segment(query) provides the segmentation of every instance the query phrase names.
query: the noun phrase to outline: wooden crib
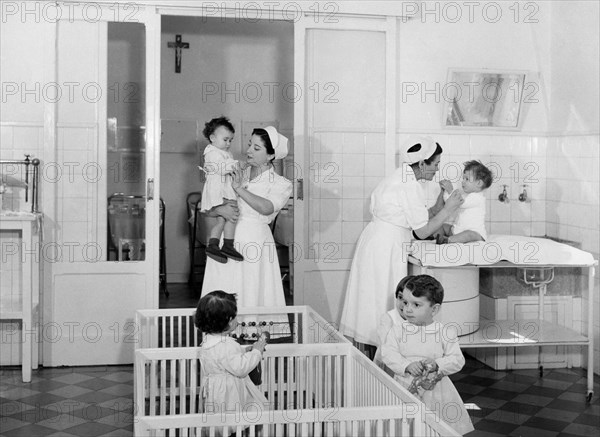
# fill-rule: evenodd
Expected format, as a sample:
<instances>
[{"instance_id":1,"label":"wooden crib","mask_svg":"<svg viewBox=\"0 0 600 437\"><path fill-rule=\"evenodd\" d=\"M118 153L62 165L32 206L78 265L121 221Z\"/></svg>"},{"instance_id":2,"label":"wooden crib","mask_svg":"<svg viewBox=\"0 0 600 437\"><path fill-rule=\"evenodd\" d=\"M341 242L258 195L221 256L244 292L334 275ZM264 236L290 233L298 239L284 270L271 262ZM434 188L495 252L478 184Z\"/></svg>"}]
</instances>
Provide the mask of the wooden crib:
<instances>
[{"instance_id":1,"label":"wooden crib","mask_svg":"<svg viewBox=\"0 0 600 437\"><path fill-rule=\"evenodd\" d=\"M324 344L273 344L268 346L263 356L263 381L260 388L269 402L265 405L252 404L242 410L219 414L205 412L201 394L202 371L199 358L201 350L195 347L138 349L135 354L135 415L134 428L136 436L199 436L203 435L294 436L457 436L458 434L368 359L348 342Z\"/></svg>"}]
</instances>

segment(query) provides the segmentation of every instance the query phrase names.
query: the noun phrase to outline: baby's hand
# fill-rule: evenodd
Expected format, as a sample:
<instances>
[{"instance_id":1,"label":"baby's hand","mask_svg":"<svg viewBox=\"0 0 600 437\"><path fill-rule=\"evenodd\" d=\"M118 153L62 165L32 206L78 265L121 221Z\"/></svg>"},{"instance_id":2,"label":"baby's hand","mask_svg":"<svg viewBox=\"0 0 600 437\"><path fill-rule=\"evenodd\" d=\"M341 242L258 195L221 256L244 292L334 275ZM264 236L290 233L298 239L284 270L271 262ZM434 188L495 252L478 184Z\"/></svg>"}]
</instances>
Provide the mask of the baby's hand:
<instances>
[{"instance_id":1,"label":"baby's hand","mask_svg":"<svg viewBox=\"0 0 600 437\"><path fill-rule=\"evenodd\" d=\"M430 372L432 371L434 372L438 370L438 365L434 360L430 358L426 358L421 361L423 364L425 369Z\"/></svg>"},{"instance_id":2,"label":"baby's hand","mask_svg":"<svg viewBox=\"0 0 600 437\"><path fill-rule=\"evenodd\" d=\"M407 366L405 371L413 376L419 376L423 374L424 368L423 363L420 361L416 361L411 363Z\"/></svg>"},{"instance_id":3,"label":"baby's hand","mask_svg":"<svg viewBox=\"0 0 600 437\"><path fill-rule=\"evenodd\" d=\"M451 193L454 189L453 184L448 180L441 180L439 183L439 184L443 191L444 191L447 193Z\"/></svg>"},{"instance_id":4,"label":"baby's hand","mask_svg":"<svg viewBox=\"0 0 600 437\"><path fill-rule=\"evenodd\" d=\"M256 349L260 350L261 353L264 352L268 339L269 341L270 336L269 332L265 331L259 335L258 341L254 343L253 348Z\"/></svg>"},{"instance_id":5,"label":"baby's hand","mask_svg":"<svg viewBox=\"0 0 600 437\"><path fill-rule=\"evenodd\" d=\"M259 350L261 354L263 353L266 346L266 339L261 337L261 338L254 343L252 347L254 349Z\"/></svg>"}]
</instances>

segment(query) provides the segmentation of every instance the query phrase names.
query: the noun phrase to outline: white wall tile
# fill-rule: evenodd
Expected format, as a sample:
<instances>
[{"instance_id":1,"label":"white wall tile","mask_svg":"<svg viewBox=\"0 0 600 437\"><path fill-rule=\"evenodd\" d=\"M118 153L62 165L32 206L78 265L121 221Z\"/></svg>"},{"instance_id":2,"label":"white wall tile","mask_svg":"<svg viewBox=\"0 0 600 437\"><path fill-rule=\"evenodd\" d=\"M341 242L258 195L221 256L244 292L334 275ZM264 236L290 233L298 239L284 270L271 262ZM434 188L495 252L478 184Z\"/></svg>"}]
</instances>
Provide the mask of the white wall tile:
<instances>
[{"instance_id":1,"label":"white wall tile","mask_svg":"<svg viewBox=\"0 0 600 437\"><path fill-rule=\"evenodd\" d=\"M362 222L364 219L365 208L364 207L364 200L360 199L344 199L342 203L342 220L345 221L358 222Z\"/></svg>"},{"instance_id":2,"label":"white wall tile","mask_svg":"<svg viewBox=\"0 0 600 437\"><path fill-rule=\"evenodd\" d=\"M533 221L531 224L531 235L534 236L542 236L546 235L547 231L546 229L546 225L545 221Z\"/></svg>"},{"instance_id":3,"label":"white wall tile","mask_svg":"<svg viewBox=\"0 0 600 437\"><path fill-rule=\"evenodd\" d=\"M510 204L503 203L497 200L492 201L491 205L490 220L494 222L510 222L511 216Z\"/></svg>"},{"instance_id":4,"label":"white wall tile","mask_svg":"<svg viewBox=\"0 0 600 437\"><path fill-rule=\"evenodd\" d=\"M344 221L342 224L342 243L349 243L353 244L357 242L363 229L363 222L353 222Z\"/></svg>"},{"instance_id":5,"label":"white wall tile","mask_svg":"<svg viewBox=\"0 0 600 437\"><path fill-rule=\"evenodd\" d=\"M5 151L11 150L13 147L13 126L0 126L0 142L2 149L2 159L8 159L4 157Z\"/></svg>"},{"instance_id":6,"label":"white wall tile","mask_svg":"<svg viewBox=\"0 0 600 437\"><path fill-rule=\"evenodd\" d=\"M364 191L363 193L365 198L369 198L379 182L384 178L381 177L365 177L364 180Z\"/></svg>"},{"instance_id":7,"label":"white wall tile","mask_svg":"<svg viewBox=\"0 0 600 437\"><path fill-rule=\"evenodd\" d=\"M452 153L452 154L469 156L471 153L471 135L462 135L449 135L448 140L449 144L448 151Z\"/></svg>"},{"instance_id":8,"label":"white wall tile","mask_svg":"<svg viewBox=\"0 0 600 437\"><path fill-rule=\"evenodd\" d=\"M365 133L365 145L364 154L385 154L385 135L382 133Z\"/></svg>"},{"instance_id":9,"label":"white wall tile","mask_svg":"<svg viewBox=\"0 0 600 437\"><path fill-rule=\"evenodd\" d=\"M320 212L319 221L337 221L341 220L342 214L342 199L339 198L335 199L322 199L320 203Z\"/></svg>"},{"instance_id":10,"label":"white wall tile","mask_svg":"<svg viewBox=\"0 0 600 437\"><path fill-rule=\"evenodd\" d=\"M357 198L364 199L364 177L343 177L342 179L343 191L342 189L343 198L348 199Z\"/></svg>"},{"instance_id":11,"label":"white wall tile","mask_svg":"<svg viewBox=\"0 0 600 437\"><path fill-rule=\"evenodd\" d=\"M510 223L508 222L504 223L500 222L491 222L490 227L490 234L499 234L506 235L511 234L511 230Z\"/></svg>"},{"instance_id":12,"label":"white wall tile","mask_svg":"<svg viewBox=\"0 0 600 437\"><path fill-rule=\"evenodd\" d=\"M582 228L575 226L569 226L568 230L567 235L568 240L579 242L581 242L583 238L584 234Z\"/></svg>"},{"instance_id":13,"label":"white wall tile","mask_svg":"<svg viewBox=\"0 0 600 437\"><path fill-rule=\"evenodd\" d=\"M362 153L360 154L356 154L344 154L342 160L342 169L341 176L361 176L365 174L365 157Z\"/></svg>"},{"instance_id":14,"label":"white wall tile","mask_svg":"<svg viewBox=\"0 0 600 437\"><path fill-rule=\"evenodd\" d=\"M338 199L342 197L342 177L338 177L324 180L319 184L320 188L320 195L321 199Z\"/></svg>"},{"instance_id":15,"label":"white wall tile","mask_svg":"<svg viewBox=\"0 0 600 437\"><path fill-rule=\"evenodd\" d=\"M329 243L341 245L341 241L342 229L341 222L337 221L333 222L320 221L320 230L318 234L318 238L316 242L323 246Z\"/></svg>"},{"instance_id":16,"label":"white wall tile","mask_svg":"<svg viewBox=\"0 0 600 437\"><path fill-rule=\"evenodd\" d=\"M29 126L23 126L21 127L17 126L13 128L13 145L16 149L25 153L35 154L39 148L39 134L38 130L41 128ZM24 158L21 155L20 159Z\"/></svg>"},{"instance_id":17,"label":"white wall tile","mask_svg":"<svg viewBox=\"0 0 600 437\"><path fill-rule=\"evenodd\" d=\"M531 223L529 222L511 222L510 230L510 234L515 235L526 236L530 236L531 234Z\"/></svg>"},{"instance_id":18,"label":"white wall tile","mask_svg":"<svg viewBox=\"0 0 600 437\"><path fill-rule=\"evenodd\" d=\"M365 151L365 134L361 133L345 133L343 137L343 147L344 153L352 153L350 154L358 153L363 154Z\"/></svg>"},{"instance_id":19,"label":"white wall tile","mask_svg":"<svg viewBox=\"0 0 600 437\"><path fill-rule=\"evenodd\" d=\"M545 222L546 218L546 206L544 200L537 200L533 199L535 200L531 200L531 220L535 222Z\"/></svg>"},{"instance_id":20,"label":"white wall tile","mask_svg":"<svg viewBox=\"0 0 600 437\"><path fill-rule=\"evenodd\" d=\"M531 203L522 202L518 201L514 201L511 206L511 216L510 218L511 222L531 222L532 215L531 210Z\"/></svg>"},{"instance_id":21,"label":"white wall tile","mask_svg":"<svg viewBox=\"0 0 600 437\"><path fill-rule=\"evenodd\" d=\"M368 177L373 176L377 176L382 180L385 174L385 155L365 155L364 171L364 175Z\"/></svg>"},{"instance_id":22,"label":"white wall tile","mask_svg":"<svg viewBox=\"0 0 600 437\"><path fill-rule=\"evenodd\" d=\"M511 155L515 156L529 159L531 158L532 148L531 144L530 137L522 136L511 136L510 139L510 147Z\"/></svg>"}]
</instances>

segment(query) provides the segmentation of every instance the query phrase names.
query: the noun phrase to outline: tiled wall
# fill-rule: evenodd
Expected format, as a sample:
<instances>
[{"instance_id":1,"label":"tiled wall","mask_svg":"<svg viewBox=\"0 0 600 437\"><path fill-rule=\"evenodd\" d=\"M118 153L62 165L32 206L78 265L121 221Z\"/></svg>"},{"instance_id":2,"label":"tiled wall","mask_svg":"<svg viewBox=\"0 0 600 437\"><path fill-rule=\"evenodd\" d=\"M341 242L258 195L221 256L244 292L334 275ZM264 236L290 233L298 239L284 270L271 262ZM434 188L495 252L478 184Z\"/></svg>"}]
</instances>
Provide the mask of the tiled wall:
<instances>
[{"instance_id":1,"label":"tiled wall","mask_svg":"<svg viewBox=\"0 0 600 437\"><path fill-rule=\"evenodd\" d=\"M328 260L347 259L352 257L355 245L364 227L370 221L369 202L370 195L384 173L385 164L384 157L385 149L384 134L379 132L329 132L324 131L315 133L311 146L311 158L305 180L308 179L309 217L310 250L314 250L314 256Z\"/></svg>"},{"instance_id":2,"label":"tiled wall","mask_svg":"<svg viewBox=\"0 0 600 437\"><path fill-rule=\"evenodd\" d=\"M352 257L356 241L362 230L370 220L369 204L371 192L384 175L385 161L385 146L383 132L326 132L322 131L315 134L312 146L312 157L306 177L309 181L311 242L336 259L348 259ZM486 192L488 203L486 225L489 233L540 236L546 235L546 212L547 138L512 135L491 135L433 134L433 138L441 144L444 149L440 170L434 181L434 186L442 178L449 179L459 185L464 161L477 158L491 168L495 176L493 184ZM505 185L509 195L509 203L503 203L497 200ZM410 134L400 134L398 138L398 144L403 144ZM517 200L525 188L528 199L524 202Z\"/></svg>"}]
</instances>

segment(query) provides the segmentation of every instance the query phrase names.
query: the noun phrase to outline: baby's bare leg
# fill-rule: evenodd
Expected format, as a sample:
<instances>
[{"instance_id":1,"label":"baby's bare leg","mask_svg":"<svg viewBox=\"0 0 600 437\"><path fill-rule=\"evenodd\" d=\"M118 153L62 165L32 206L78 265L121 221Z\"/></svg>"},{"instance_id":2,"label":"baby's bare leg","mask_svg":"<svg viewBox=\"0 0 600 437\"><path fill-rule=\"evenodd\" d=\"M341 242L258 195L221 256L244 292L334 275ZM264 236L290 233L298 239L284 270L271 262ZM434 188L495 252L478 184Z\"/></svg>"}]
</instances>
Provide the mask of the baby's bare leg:
<instances>
[{"instance_id":1,"label":"baby's bare leg","mask_svg":"<svg viewBox=\"0 0 600 437\"><path fill-rule=\"evenodd\" d=\"M224 226L224 233L223 231L224 238L229 239L234 239L235 233L236 223L229 221L225 221Z\"/></svg>"},{"instance_id":2,"label":"baby's bare leg","mask_svg":"<svg viewBox=\"0 0 600 437\"><path fill-rule=\"evenodd\" d=\"M214 218L216 222L215 225L210 229L209 238L210 239L215 238L220 240L221 235L223 232L226 222L226 221L223 217L219 216Z\"/></svg>"},{"instance_id":3,"label":"baby's bare leg","mask_svg":"<svg viewBox=\"0 0 600 437\"><path fill-rule=\"evenodd\" d=\"M448 243L465 243L479 241L484 241L481 235L475 231L467 230L454 235L448 236Z\"/></svg>"}]
</instances>

